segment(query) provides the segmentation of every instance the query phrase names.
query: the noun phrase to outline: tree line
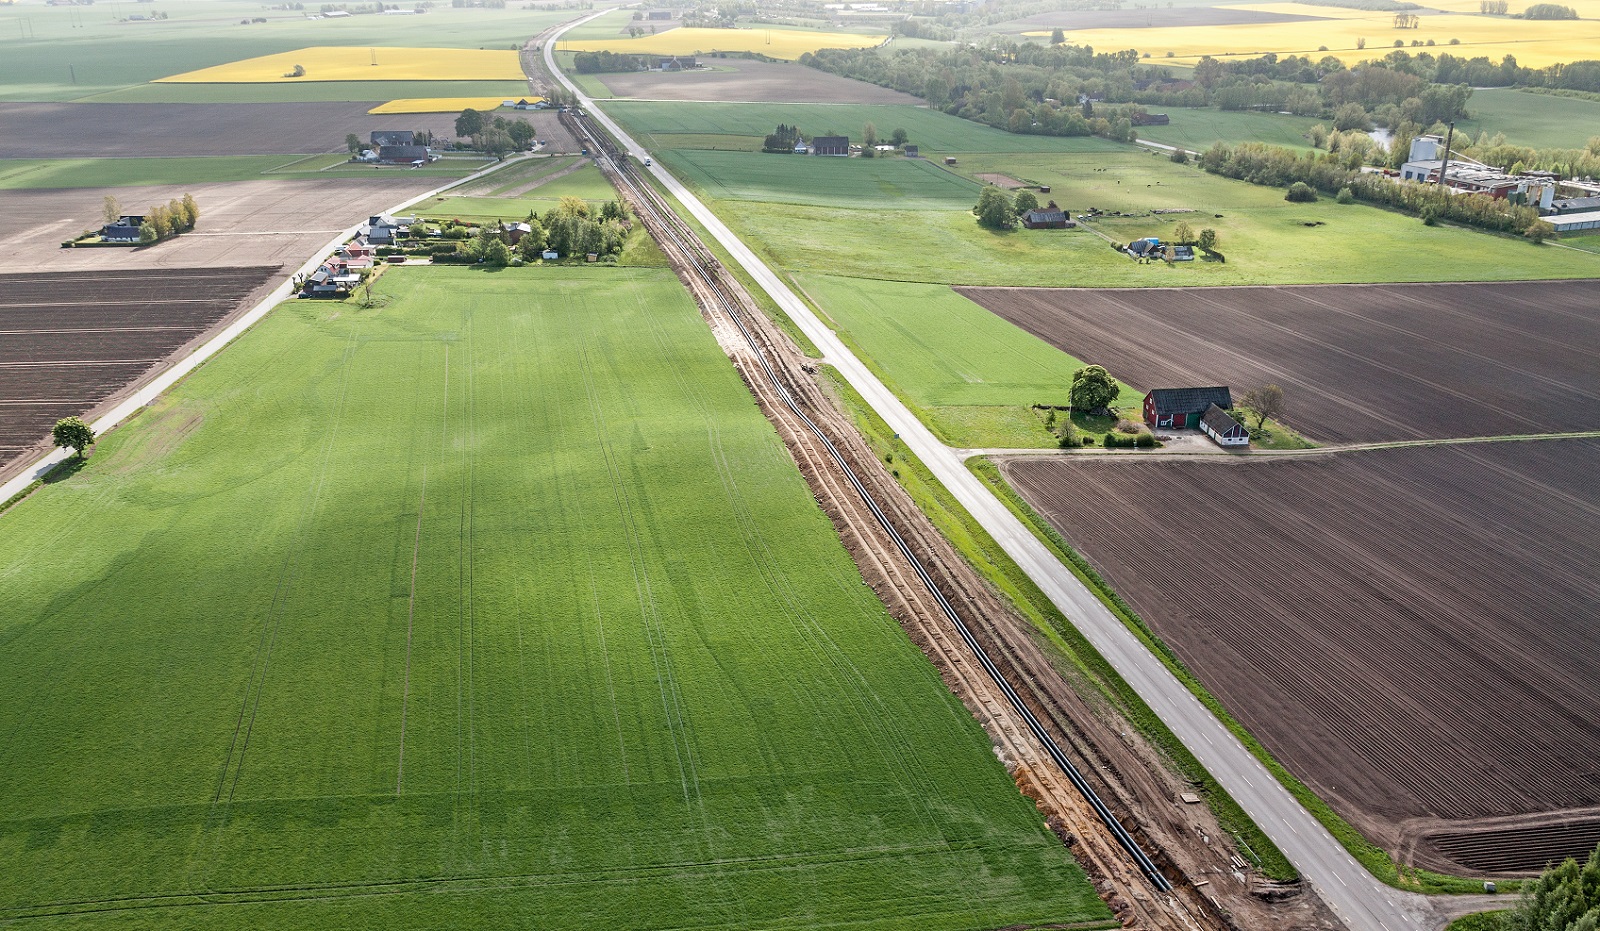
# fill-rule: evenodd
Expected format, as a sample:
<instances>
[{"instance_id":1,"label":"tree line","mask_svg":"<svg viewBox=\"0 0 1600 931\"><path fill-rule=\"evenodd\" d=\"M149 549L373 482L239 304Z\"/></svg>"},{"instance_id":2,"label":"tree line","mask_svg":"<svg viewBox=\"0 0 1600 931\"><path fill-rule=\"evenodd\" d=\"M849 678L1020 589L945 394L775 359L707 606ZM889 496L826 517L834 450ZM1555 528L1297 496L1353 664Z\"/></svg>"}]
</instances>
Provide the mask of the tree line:
<instances>
[{"instance_id":1,"label":"tree line","mask_svg":"<svg viewBox=\"0 0 1600 931\"><path fill-rule=\"evenodd\" d=\"M610 201L596 208L581 198L566 196L542 216L531 211L523 221L529 228L513 243L510 231L498 222L483 222L475 230L459 221L446 221L441 231L443 239L456 241L423 249L439 264L479 264L500 267L539 259L547 249L563 256L594 254L602 260L620 255L626 241L630 226L628 209L619 201Z\"/></svg>"},{"instance_id":2,"label":"tree line","mask_svg":"<svg viewBox=\"0 0 1600 931\"><path fill-rule=\"evenodd\" d=\"M192 195L187 193L181 198L174 198L165 205L154 205L147 209L139 229L139 244L150 244L194 229L200 216L198 205ZM102 212L107 224L116 223L123 215L123 209L115 197L109 195L104 198Z\"/></svg>"}]
</instances>

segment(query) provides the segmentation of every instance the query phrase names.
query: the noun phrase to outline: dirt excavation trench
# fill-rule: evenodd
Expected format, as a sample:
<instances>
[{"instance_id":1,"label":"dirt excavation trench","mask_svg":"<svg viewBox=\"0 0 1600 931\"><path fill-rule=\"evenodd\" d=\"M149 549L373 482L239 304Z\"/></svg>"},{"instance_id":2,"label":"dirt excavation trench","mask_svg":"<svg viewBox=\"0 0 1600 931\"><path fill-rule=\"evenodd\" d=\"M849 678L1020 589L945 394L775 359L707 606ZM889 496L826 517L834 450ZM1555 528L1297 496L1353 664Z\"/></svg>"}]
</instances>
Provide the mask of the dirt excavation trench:
<instances>
[{"instance_id":1,"label":"dirt excavation trench","mask_svg":"<svg viewBox=\"0 0 1600 931\"><path fill-rule=\"evenodd\" d=\"M1066 682L1038 632L967 563L896 482L817 379L816 365L761 313L744 290L677 217L658 204L654 191L629 190L633 180L618 183L695 297L718 340L785 443L866 580L986 731L1021 791L1034 800L1047 824L1067 845L1125 927L1152 929L1321 929L1341 926L1316 896L1299 885L1281 886L1237 867L1239 853L1206 806L1182 802L1191 787L1169 769L1159 754L1096 695L1087 701ZM817 437L781 399L744 334L730 318L722 294L740 307L743 319L790 395L837 447L994 662L1120 820L1174 883L1174 893L1157 893L1014 711Z\"/></svg>"}]
</instances>

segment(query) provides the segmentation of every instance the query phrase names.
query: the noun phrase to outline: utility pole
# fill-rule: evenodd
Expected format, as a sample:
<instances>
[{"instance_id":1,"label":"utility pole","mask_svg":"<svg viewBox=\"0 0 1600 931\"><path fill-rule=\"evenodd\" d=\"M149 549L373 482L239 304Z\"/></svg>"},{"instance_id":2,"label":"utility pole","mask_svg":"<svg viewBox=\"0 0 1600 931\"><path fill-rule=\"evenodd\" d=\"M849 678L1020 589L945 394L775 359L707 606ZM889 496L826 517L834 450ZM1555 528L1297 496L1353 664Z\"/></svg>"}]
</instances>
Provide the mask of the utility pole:
<instances>
[{"instance_id":1,"label":"utility pole","mask_svg":"<svg viewBox=\"0 0 1600 931\"><path fill-rule=\"evenodd\" d=\"M1439 177L1438 185L1442 189L1444 188L1446 175L1450 158L1450 151L1453 138L1454 122L1452 121L1447 124L1447 135Z\"/></svg>"}]
</instances>

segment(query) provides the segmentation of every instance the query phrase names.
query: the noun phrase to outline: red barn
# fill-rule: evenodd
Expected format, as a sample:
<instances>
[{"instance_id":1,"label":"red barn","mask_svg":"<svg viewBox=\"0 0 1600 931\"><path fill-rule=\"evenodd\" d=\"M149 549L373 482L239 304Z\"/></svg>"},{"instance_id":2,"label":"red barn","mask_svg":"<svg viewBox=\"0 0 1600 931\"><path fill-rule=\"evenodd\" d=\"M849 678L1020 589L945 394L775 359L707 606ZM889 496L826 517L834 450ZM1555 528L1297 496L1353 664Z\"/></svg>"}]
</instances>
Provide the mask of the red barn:
<instances>
[{"instance_id":1,"label":"red barn","mask_svg":"<svg viewBox=\"0 0 1600 931\"><path fill-rule=\"evenodd\" d=\"M1229 386L1215 386L1211 387L1153 389L1144 397L1144 421L1153 428L1179 428L1196 429L1200 427L1202 417L1210 406L1215 405L1225 410L1233 408Z\"/></svg>"}]
</instances>

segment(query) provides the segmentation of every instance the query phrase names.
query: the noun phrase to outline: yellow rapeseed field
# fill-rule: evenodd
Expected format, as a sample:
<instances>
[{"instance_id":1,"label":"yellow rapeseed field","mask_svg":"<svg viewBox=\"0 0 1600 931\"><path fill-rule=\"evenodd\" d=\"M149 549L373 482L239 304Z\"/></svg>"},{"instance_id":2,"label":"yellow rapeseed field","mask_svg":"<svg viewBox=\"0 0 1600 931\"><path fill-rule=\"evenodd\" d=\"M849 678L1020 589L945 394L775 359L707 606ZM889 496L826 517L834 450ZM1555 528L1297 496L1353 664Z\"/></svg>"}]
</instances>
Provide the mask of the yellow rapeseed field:
<instances>
[{"instance_id":1,"label":"yellow rapeseed field","mask_svg":"<svg viewBox=\"0 0 1600 931\"><path fill-rule=\"evenodd\" d=\"M516 50L439 49L391 47L355 47L321 46L243 60L159 79L157 83L255 83L301 81L469 80L524 80ZM303 77L289 77L298 65L304 69Z\"/></svg>"},{"instance_id":2,"label":"yellow rapeseed field","mask_svg":"<svg viewBox=\"0 0 1600 931\"><path fill-rule=\"evenodd\" d=\"M1477 0L1444 0L1474 13L1421 14L1418 28L1395 29L1393 14L1291 3L1245 4L1232 8L1313 16L1318 20L1236 25L1068 30L1066 36L1068 43L1091 46L1100 51L1135 49L1150 56L1151 64L1164 60L1187 65L1208 54L1216 58L1253 57L1267 53L1307 55L1314 59L1330 54L1349 64L1392 52L1396 39L1410 52L1447 52L1465 58L1485 56L1497 62L1506 54L1514 55L1520 64L1534 67L1600 56L1600 22L1592 20L1566 21L1533 21L1477 15ZM1412 48L1412 41L1434 41L1434 47ZM1600 0L1576 0L1599 5Z\"/></svg>"},{"instance_id":3,"label":"yellow rapeseed field","mask_svg":"<svg viewBox=\"0 0 1600 931\"><path fill-rule=\"evenodd\" d=\"M514 98L494 97L454 97L452 98L408 98L392 100L366 111L370 114L394 114L458 112L469 108L480 111L493 110L500 107L506 99L527 100L530 104L545 99L541 97L518 97Z\"/></svg>"},{"instance_id":4,"label":"yellow rapeseed field","mask_svg":"<svg viewBox=\"0 0 1600 931\"><path fill-rule=\"evenodd\" d=\"M619 37L615 39L562 41L557 48L564 51L592 51L609 50L614 52L665 55L690 55L716 51L757 53L777 59L795 60L805 53L825 48L866 48L881 44L887 36L758 28L740 29L674 28L655 35L635 38Z\"/></svg>"}]
</instances>

